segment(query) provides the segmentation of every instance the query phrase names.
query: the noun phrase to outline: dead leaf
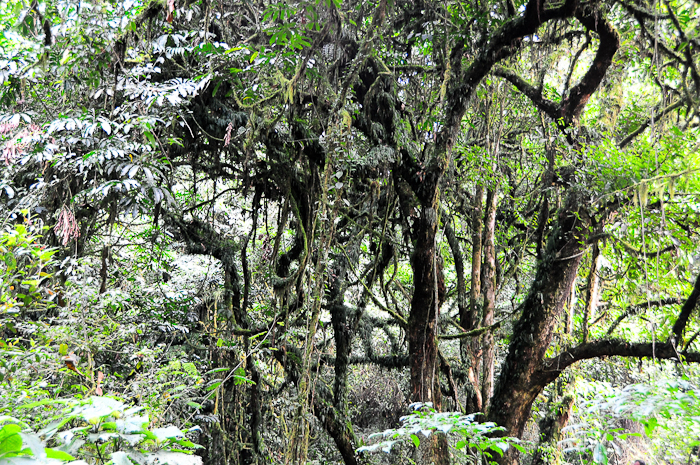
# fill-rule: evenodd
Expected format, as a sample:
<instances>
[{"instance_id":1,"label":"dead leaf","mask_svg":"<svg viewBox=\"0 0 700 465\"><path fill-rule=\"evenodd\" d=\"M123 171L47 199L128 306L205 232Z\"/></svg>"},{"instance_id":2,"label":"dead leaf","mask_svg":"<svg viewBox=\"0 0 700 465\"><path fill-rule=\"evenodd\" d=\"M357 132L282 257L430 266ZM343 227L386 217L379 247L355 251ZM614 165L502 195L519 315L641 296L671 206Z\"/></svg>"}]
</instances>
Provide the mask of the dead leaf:
<instances>
[{"instance_id":1,"label":"dead leaf","mask_svg":"<svg viewBox=\"0 0 700 465\"><path fill-rule=\"evenodd\" d=\"M167 13L166 20L168 23L172 23L174 18L173 13L175 9L175 0L167 0Z\"/></svg>"},{"instance_id":2,"label":"dead leaf","mask_svg":"<svg viewBox=\"0 0 700 465\"><path fill-rule=\"evenodd\" d=\"M78 359L76 355L72 352L70 354L63 357L63 360L67 368L72 371L79 373L76 367L78 363Z\"/></svg>"},{"instance_id":3,"label":"dead leaf","mask_svg":"<svg viewBox=\"0 0 700 465\"><path fill-rule=\"evenodd\" d=\"M104 374L100 371L98 371L97 380L97 385L95 389L95 393L99 396L103 395L103 391L101 387L101 384L104 379Z\"/></svg>"}]
</instances>

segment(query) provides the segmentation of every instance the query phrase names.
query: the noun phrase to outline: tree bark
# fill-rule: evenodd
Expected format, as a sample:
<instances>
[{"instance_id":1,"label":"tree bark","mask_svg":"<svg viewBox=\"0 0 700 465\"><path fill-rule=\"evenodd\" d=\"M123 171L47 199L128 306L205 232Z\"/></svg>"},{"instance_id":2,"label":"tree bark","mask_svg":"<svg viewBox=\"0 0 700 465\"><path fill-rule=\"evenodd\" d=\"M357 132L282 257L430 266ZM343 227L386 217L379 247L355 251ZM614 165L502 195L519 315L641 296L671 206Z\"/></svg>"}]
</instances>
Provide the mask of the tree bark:
<instances>
[{"instance_id":1,"label":"tree bark","mask_svg":"<svg viewBox=\"0 0 700 465\"><path fill-rule=\"evenodd\" d=\"M573 334L573 329L574 319L577 301L576 288L575 282L573 286L572 284L571 293L568 302L567 308L567 312L565 324L565 333L569 335Z\"/></svg>"},{"instance_id":2,"label":"tree bark","mask_svg":"<svg viewBox=\"0 0 700 465\"><path fill-rule=\"evenodd\" d=\"M411 263L414 277L414 288L407 331L409 349L410 379L410 398L412 402L432 402L434 409L439 410L441 406L441 396L439 376L439 360L437 332L437 322L440 308L445 298L445 285L442 270L442 263L437 254L436 237L439 220L436 207L432 205L423 205L420 218L416 220L414 232L414 252ZM449 452L446 438L442 435L433 435L422 442L415 454L416 464L426 464L445 465L449 464Z\"/></svg>"},{"instance_id":3,"label":"tree bark","mask_svg":"<svg viewBox=\"0 0 700 465\"><path fill-rule=\"evenodd\" d=\"M472 266L471 277L470 304L468 312L460 313L460 320L462 327L468 331L476 328L479 312L479 303L481 295L481 276L482 254L483 214L483 187L479 185L476 189L473 206L472 223Z\"/></svg>"},{"instance_id":4,"label":"tree bark","mask_svg":"<svg viewBox=\"0 0 700 465\"><path fill-rule=\"evenodd\" d=\"M412 297L408 333L408 339L410 358L410 378L411 392L410 397L413 402L432 402L437 410L440 406L440 395L438 371L437 320L439 309L445 294L445 285L436 254L437 212L434 207L423 207L420 218L416 222L416 234L415 247L412 263L414 282L414 292Z\"/></svg>"},{"instance_id":5,"label":"tree bark","mask_svg":"<svg viewBox=\"0 0 700 465\"><path fill-rule=\"evenodd\" d=\"M593 246L591 258L591 264L588 276L586 290L586 304L582 320L582 342L584 343L588 341L589 333L589 319L594 318L598 304L600 289L599 285L600 281L598 274L599 268L598 266L600 251L597 241Z\"/></svg>"},{"instance_id":6,"label":"tree bark","mask_svg":"<svg viewBox=\"0 0 700 465\"><path fill-rule=\"evenodd\" d=\"M555 326L569 296L586 246L586 238L589 228L588 217L576 192L572 190L567 197L565 203L559 214L542 260L538 263L535 280L522 306L522 314L515 326L508 352L502 368L487 418L506 428L505 434L518 437L522 436L534 400L544 387L534 377L537 370L553 337ZM510 450L498 461L505 464L517 463L517 454Z\"/></svg>"},{"instance_id":7,"label":"tree bark","mask_svg":"<svg viewBox=\"0 0 700 465\"><path fill-rule=\"evenodd\" d=\"M481 288L482 245L483 223L483 187L478 185L475 192L472 217L472 259L471 282L469 308L464 312L460 313L460 323L465 330L470 331L477 328L480 310ZM460 351L463 363L465 366L470 383L465 404L466 412L471 413L483 411L483 400L480 389L479 380L479 369L477 361L478 348L476 338L462 339L460 343Z\"/></svg>"},{"instance_id":8,"label":"tree bark","mask_svg":"<svg viewBox=\"0 0 700 465\"><path fill-rule=\"evenodd\" d=\"M684 331L691 313L697 306L700 299L700 274L696 279L692 292L684 304L678 317L672 329L673 337L674 338L673 345L677 347L681 344L682 339L682 335Z\"/></svg>"},{"instance_id":9,"label":"tree bark","mask_svg":"<svg viewBox=\"0 0 700 465\"><path fill-rule=\"evenodd\" d=\"M483 253L484 257L483 262L483 281L482 285L484 300L482 326L486 327L494 324L496 301L496 259L495 238L497 195L496 187L488 190L486 205ZM482 388L483 410L488 410L493 393L494 379L495 345L493 331L488 331L482 338L482 371L483 375Z\"/></svg>"}]
</instances>

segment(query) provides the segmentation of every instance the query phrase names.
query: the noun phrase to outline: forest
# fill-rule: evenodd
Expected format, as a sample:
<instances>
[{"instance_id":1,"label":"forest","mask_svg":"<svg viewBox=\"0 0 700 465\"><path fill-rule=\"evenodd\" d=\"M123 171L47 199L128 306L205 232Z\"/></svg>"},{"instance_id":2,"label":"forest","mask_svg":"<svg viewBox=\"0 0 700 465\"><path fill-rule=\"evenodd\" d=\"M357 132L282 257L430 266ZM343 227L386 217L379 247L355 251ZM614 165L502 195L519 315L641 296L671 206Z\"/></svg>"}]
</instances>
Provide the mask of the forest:
<instances>
[{"instance_id":1,"label":"forest","mask_svg":"<svg viewBox=\"0 0 700 465\"><path fill-rule=\"evenodd\" d=\"M700 461L700 0L0 0L0 465L496 464L501 465L692 465Z\"/></svg>"}]
</instances>

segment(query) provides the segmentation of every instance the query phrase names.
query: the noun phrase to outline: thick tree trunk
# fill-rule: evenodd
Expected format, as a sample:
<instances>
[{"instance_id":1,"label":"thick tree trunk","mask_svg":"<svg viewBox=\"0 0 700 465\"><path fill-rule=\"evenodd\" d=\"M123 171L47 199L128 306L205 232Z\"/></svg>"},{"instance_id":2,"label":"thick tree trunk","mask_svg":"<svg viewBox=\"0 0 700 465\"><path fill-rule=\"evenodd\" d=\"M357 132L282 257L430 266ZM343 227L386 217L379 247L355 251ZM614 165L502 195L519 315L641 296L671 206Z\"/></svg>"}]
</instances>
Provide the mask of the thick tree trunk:
<instances>
[{"instance_id":1,"label":"thick tree trunk","mask_svg":"<svg viewBox=\"0 0 700 465\"><path fill-rule=\"evenodd\" d=\"M483 263L483 281L482 285L484 300L482 326L486 327L494 323L496 292L496 260L495 237L496 214L497 200L496 189L492 188L488 191L486 204L484 240L483 251L484 258ZM495 345L493 331L487 331L482 338L482 368L483 376L482 389L483 409L488 410L493 392L494 379Z\"/></svg>"},{"instance_id":2,"label":"thick tree trunk","mask_svg":"<svg viewBox=\"0 0 700 465\"><path fill-rule=\"evenodd\" d=\"M352 342L352 336L348 322L348 311L344 302L344 296L347 288L348 278L347 274L348 258L343 254L336 258L334 267L327 297L330 302L330 309L336 352L334 367L334 387L333 391L334 397L333 403L336 408L343 416L347 416L348 375L349 369L349 360ZM356 248L353 243L349 250L350 255L356 263Z\"/></svg>"},{"instance_id":3,"label":"thick tree trunk","mask_svg":"<svg viewBox=\"0 0 700 465\"><path fill-rule=\"evenodd\" d=\"M440 404L440 395L438 371L437 320L439 309L445 294L444 281L436 255L437 211L432 207L422 208L421 216L416 222L416 240L412 264L414 280L414 292L412 297L408 331L408 338L410 358L410 373L411 401L416 402L433 402L437 409Z\"/></svg>"},{"instance_id":4,"label":"thick tree trunk","mask_svg":"<svg viewBox=\"0 0 700 465\"><path fill-rule=\"evenodd\" d=\"M522 305L522 314L514 329L507 356L503 364L487 419L507 428L505 434L518 437L522 436L533 402L545 385L535 376L553 336L553 332L571 291L586 245L586 237L589 231L589 220L575 191L571 191L559 213L542 260L538 264L535 280L525 301ZM517 463L517 454L510 450L498 461L505 464Z\"/></svg>"},{"instance_id":5,"label":"thick tree trunk","mask_svg":"<svg viewBox=\"0 0 700 465\"><path fill-rule=\"evenodd\" d=\"M440 307L445 297L445 288L442 264L437 256L436 241L438 222L437 209L433 206L423 206L421 216L415 223L415 246L412 261L414 280L414 289L407 331L409 351L411 402L432 402L435 409L439 411L441 404L441 397L439 377L439 363L437 337L437 322ZM420 443L416 456L416 463L421 464L433 464L438 465L449 464L449 451L444 435L433 435Z\"/></svg>"},{"instance_id":6,"label":"thick tree trunk","mask_svg":"<svg viewBox=\"0 0 700 465\"><path fill-rule=\"evenodd\" d=\"M573 328L575 312L577 302L576 287L575 282L572 286L570 295L567 306L567 313L565 323L565 333L569 335L573 334Z\"/></svg>"}]
</instances>

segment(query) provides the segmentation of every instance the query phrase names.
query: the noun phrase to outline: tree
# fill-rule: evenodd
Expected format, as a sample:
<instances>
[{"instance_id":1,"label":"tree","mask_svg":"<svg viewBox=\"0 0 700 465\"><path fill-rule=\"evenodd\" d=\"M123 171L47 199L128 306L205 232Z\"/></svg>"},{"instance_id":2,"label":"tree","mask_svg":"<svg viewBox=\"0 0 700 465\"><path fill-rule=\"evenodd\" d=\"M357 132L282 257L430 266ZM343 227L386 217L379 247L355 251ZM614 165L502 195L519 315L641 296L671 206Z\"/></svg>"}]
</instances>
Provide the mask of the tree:
<instances>
[{"instance_id":1,"label":"tree","mask_svg":"<svg viewBox=\"0 0 700 465\"><path fill-rule=\"evenodd\" d=\"M254 386L222 385L230 416L249 426L251 447L240 453L245 464L263 457L262 378L257 361L278 362L297 391L293 436L286 447L287 460L302 463L308 455L309 412L319 418L347 464L357 463L357 443L348 415L348 376L352 362L410 369L409 402L432 402L438 409L466 385L468 408L478 408L513 436L522 436L535 398L574 361L611 355L676 359L698 299L698 280L674 320L649 341L614 341L591 329L603 293L627 296L626 308L595 319L626 318L642 307L666 309L687 290L693 266L672 269L674 261L693 254L698 123L697 4L678 2L484 2L347 1L246 3L219 1L83 5L79 2L3 3L3 81L6 211L33 208L49 223L64 218L50 243L68 245L64 256L97 254L93 240L130 215L149 218L153 242L167 242L167 231L191 252L219 259L224 273L224 307L211 338L226 340L243 337L245 369ZM601 257L612 255L627 267L625 281L603 292L599 283ZM109 287L112 242L100 243L101 293ZM319 342L319 322L324 311L331 315L333 350ZM375 329L393 341L392 354L377 354L372 344ZM420 454L446 464L446 444L437 440ZM587 279L585 312L579 312L573 295L580 279ZM444 325L452 300L458 307L457 333ZM221 202L236 202L237 222L216 211ZM566 315L571 341L560 344L555 338ZM325 365L333 366L332 389L318 382ZM508 344L496 377L496 339ZM450 359L448 340L461 339L460 359ZM265 351L250 352L255 335L266 335ZM221 365L233 365L235 358L211 347ZM498 306L508 299L513 305L509 317ZM493 333L513 321L512 332ZM398 332L405 332L407 348L398 342ZM385 319L368 314L368 309L382 311Z\"/></svg>"}]
</instances>

